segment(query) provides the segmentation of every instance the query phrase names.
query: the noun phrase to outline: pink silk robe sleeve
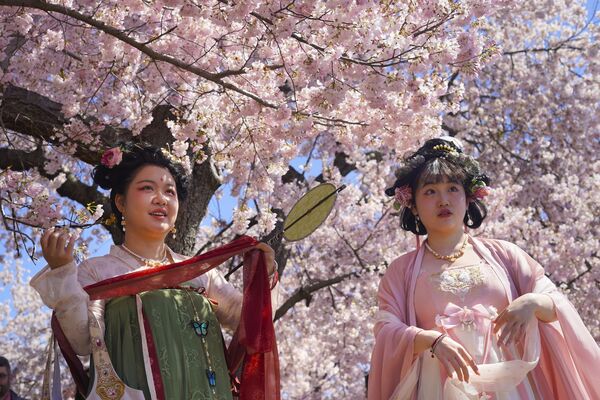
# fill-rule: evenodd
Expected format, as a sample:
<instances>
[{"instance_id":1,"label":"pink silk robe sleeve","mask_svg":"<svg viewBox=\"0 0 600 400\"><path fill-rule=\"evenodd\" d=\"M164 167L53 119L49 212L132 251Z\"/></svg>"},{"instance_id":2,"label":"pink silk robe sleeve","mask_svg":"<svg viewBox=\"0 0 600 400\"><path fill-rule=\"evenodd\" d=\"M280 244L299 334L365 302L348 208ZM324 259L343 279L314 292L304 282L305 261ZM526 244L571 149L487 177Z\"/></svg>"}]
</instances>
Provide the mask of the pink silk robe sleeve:
<instances>
[{"instance_id":1,"label":"pink silk robe sleeve","mask_svg":"<svg viewBox=\"0 0 600 400\"><path fill-rule=\"evenodd\" d=\"M372 356L368 387L368 400L387 399L391 396L400 380L405 377L410 370L415 359L413 352L414 339L417 333L423 329L408 324L407 308L404 299L407 299L406 289L408 285L404 283L409 279L409 267L416 253L412 252L397 259L390 265L380 283L378 294L379 309L392 314L397 317L397 321L376 322L374 329L376 341Z\"/></svg>"},{"instance_id":2,"label":"pink silk robe sleeve","mask_svg":"<svg viewBox=\"0 0 600 400\"><path fill-rule=\"evenodd\" d=\"M513 298L530 292L547 294L553 300L558 320L551 323L539 322L539 327L541 342L541 352L539 364L532 372L538 390L543 399L600 399L600 386L597 382L600 365L600 349L571 303L544 274L544 269L524 251L512 243L494 240L483 240L484 243L492 253L507 269L516 291Z\"/></svg>"}]
</instances>

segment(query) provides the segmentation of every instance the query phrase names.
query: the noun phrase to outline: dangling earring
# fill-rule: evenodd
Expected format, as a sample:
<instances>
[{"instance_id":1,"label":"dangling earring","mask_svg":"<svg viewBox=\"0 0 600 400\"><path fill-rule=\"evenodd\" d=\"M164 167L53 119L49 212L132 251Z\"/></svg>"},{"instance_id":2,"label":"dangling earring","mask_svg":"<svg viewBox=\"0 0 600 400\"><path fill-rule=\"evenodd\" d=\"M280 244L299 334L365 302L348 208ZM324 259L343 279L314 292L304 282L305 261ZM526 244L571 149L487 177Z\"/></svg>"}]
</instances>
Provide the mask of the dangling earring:
<instances>
[{"instance_id":1,"label":"dangling earring","mask_svg":"<svg viewBox=\"0 0 600 400\"><path fill-rule=\"evenodd\" d=\"M415 228L417 233L420 233L421 231L421 227L420 229L421 222L419 217L418 214L415 214L415 222L416 226Z\"/></svg>"},{"instance_id":2,"label":"dangling earring","mask_svg":"<svg viewBox=\"0 0 600 400\"><path fill-rule=\"evenodd\" d=\"M466 224L467 226L472 225L473 222L470 215L467 210L466 215L466 220L467 218Z\"/></svg>"},{"instance_id":3,"label":"dangling earring","mask_svg":"<svg viewBox=\"0 0 600 400\"><path fill-rule=\"evenodd\" d=\"M126 220L124 215L122 215L121 225L122 227L123 232L125 233L126 229Z\"/></svg>"},{"instance_id":4,"label":"dangling earring","mask_svg":"<svg viewBox=\"0 0 600 400\"><path fill-rule=\"evenodd\" d=\"M172 227L170 231L172 238L175 239L176 237L176 231L177 231L175 227Z\"/></svg>"}]
</instances>

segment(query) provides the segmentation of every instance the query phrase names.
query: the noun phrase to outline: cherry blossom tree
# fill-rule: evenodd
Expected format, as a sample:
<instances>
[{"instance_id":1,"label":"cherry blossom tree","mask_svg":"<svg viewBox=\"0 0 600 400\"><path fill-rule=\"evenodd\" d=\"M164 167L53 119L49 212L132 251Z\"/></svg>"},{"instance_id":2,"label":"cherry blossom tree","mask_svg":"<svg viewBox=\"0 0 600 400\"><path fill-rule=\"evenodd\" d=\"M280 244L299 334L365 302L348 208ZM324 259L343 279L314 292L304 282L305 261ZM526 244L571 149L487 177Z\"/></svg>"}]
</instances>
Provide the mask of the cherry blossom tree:
<instances>
[{"instance_id":1,"label":"cherry blossom tree","mask_svg":"<svg viewBox=\"0 0 600 400\"><path fill-rule=\"evenodd\" d=\"M545 268L552 280L567 292L596 338L600 340L600 328L597 310L600 306L600 264L598 220L600 209L598 193L600 166L598 156L600 133L600 86L599 28L582 5L549 1L543 8L532 2L519 6L519 12L511 16L510 23L499 29L500 20L491 17L481 28L492 34L492 39L503 45L503 56L492 66L485 67L478 80L463 81L463 106L443 120L445 129L472 144L481 155L480 159L493 173L495 180L512 191L505 208L495 208L494 223L486 225L489 235L509 238L529 251Z\"/></svg>"},{"instance_id":2,"label":"cherry blossom tree","mask_svg":"<svg viewBox=\"0 0 600 400\"><path fill-rule=\"evenodd\" d=\"M86 230L78 249L81 258L110 238L118 243L123 239L113 223L107 194L93 185L88 174L104 150L125 141L146 141L166 149L184 165L191 176L191 193L177 221L178 238L168 244L186 255L225 242L241 232L269 240L293 204L307 189L323 181L347 185L328 220L310 237L294 244L273 240L285 293L276 315L284 394L288 399L360 398L365 394L378 280L396 256L414 247L414 238L399 229L399 219L383 191L391 182L400 157L430 137L448 133L463 140L491 174L495 190L489 202L490 219L479 233L516 242L542 263L552 279L569 294L596 338L600 338L597 315L599 280L596 188L600 180L598 158L598 25L589 21L584 4L564 2L461 1L426 0L399 2L351 1L292 1L285 2L156 0L143 2L0 0L0 181L1 239L5 245L4 265L17 264L19 257L39 257L37 242L42 228L58 224L77 225ZM0 325L0 350L22 361L19 385L38 391L48 333L48 313L25 283L21 269L9 267L1 275L13 292L13 311L4 305ZM207 210L210 201L220 204L229 191L237 203L231 219Z\"/></svg>"}]
</instances>

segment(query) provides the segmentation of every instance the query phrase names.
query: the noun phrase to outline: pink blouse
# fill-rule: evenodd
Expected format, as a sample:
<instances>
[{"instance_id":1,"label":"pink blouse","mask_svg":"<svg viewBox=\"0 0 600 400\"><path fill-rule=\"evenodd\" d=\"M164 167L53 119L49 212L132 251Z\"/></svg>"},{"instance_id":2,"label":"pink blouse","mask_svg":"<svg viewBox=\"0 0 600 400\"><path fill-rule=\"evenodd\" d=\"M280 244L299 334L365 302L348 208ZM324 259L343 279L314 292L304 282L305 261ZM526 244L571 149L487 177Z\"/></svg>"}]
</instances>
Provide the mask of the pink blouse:
<instances>
[{"instance_id":1,"label":"pink blouse","mask_svg":"<svg viewBox=\"0 0 600 400\"><path fill-rule=\"evenodd\" d=\"M476 305L484 304L491 306L500 311L504 309L508 304L504 288L492 269L484 260L463 263L445 268L440 272L431 273L422 268L417 279L415 294L415 307L418 327L428 330L436 329L436 316L444 315L447 305L453 304L461 308L473 309Z\"/></svg>"}]
</instances>

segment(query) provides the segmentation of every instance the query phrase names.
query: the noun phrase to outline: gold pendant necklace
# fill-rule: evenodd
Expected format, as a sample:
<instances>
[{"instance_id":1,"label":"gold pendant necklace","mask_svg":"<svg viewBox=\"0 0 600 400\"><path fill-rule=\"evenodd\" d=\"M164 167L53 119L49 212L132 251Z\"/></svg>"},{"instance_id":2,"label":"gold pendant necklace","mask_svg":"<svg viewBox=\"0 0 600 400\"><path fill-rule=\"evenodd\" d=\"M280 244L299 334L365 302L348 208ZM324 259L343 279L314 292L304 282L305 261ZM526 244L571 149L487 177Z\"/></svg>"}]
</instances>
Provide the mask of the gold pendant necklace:
<instances>
[{"instance_id":1,"label":"gold pendant necklace","mask_svg":"<svg viewBox=\"0 0 600 400\"><path fill-rule=\"evenodd\" d=\"M424 242L427 249L431 252L436 259L439 259L451 262L453 262L464 255L464 251L465 251L468 240L468 237L465 237L465 239L460 249L454 253L449 255L441 255L433 250L430 246L428 242Z\"/></svg>"},{"instance_id":2,"label":"gold pendant necklace","mask_svg":"<svg viewBox=\"0 0 600 400\"><path fill-rule=\"evenodd\" d=\"M168 253L165 245L164 249L164 253L162 259L158 260L143 257L137 254L131 250L123 244L121 244L121 248L136 258L143 262L146 267L155 267L164 265L168 263Z\"/></svg>"}]
</instances>

